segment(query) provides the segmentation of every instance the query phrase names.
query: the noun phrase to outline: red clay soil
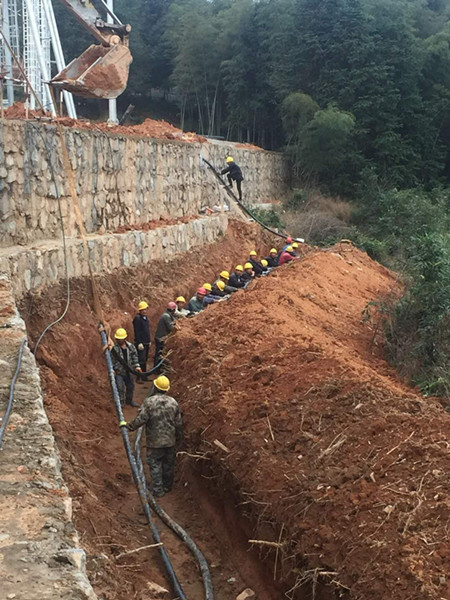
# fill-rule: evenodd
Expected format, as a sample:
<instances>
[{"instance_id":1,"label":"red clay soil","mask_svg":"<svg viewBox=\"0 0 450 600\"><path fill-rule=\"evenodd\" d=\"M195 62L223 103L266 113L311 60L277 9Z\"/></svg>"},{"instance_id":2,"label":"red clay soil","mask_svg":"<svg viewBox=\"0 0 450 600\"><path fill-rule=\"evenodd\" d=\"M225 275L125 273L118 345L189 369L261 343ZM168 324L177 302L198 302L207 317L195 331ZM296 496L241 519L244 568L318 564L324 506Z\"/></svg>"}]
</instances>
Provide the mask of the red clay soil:
<instances>
[{"instance_id":1,"label":"red clay soil","mask_svg":"<svg viewBox=\"0 0 450 600\"><path fill-rule=\"evenodd\" d=\"M141 124L128 126L122 125L110 125L106 122L97 122L78 119L72 119L68 117L62 117L57 120L64 126L95 131L109 132L117 134L132 135L162 139L174 140L192 143L196 142L203 143L208 140L204 137L192 132L184 132L166 121L149 119L144 120ZM26 113L25 104L18 102L6 109L4 115L6 119L26 119ZM28 117L30 119L44 116L41 111L30 111Z\"/></svg>"},{"instance_id":2,"label":"red clay soil","mask_svg":"<svg viewBox=\"0 0 450 600\"><path fill-rule=\"evenodd\" d=\"M254 538L282 544L279 548L260 545L277 562L277 578L285 578L291 588L298 587L287 596L293 599L304 584L323 583L339 597L362 600L450 600L450 417L435 399L425 399L415 390L405 385L383 359L380 344L372 344L376 321L363 323L361 317L368 302L400 291L394 275L357 250L345 254L322 250L255 282L251 289L235 294L229 302L213 305L194 319L184 321L169 343L174 395L180 399L185 416L188 452L205 455L204 473L214 474L216 487L233 493L237 504L244 505L255 525Z\"/></svg>"},{"instance_id":3,"label":"red clay soil","mask_svg":"<svg viewBox=\"0 0 450 600\"><path fill-rule=\"evenodd\" d=\"M70 307L66 318L45 336L38 352L46 409L55 434L61 456L63 473L73 499L74 521L88 556L88 572L99 598L109 600L154 600L147 590L147 581L155 581L167 588L157 550L144 551L116 560L117 553L152 543L131 477L114 411L95 318L91 310L89 284L83 280L73 280ZM251 225L233 221L222 240L203 249L177 256L171 261L155 262L138 269L119 269L111 276L97 279L106 318L112 329L123 326L132 331L131 323L138 301L145 298L149 302L152 331L167 302L182 294L189 298L201 283L213 280L219 271L241 262L252 248L268 248L274 241ZM247 552L247 538L239 529L232 502L223 497L220 503L212 503L203 489L203 478L194 474L197 459L181 454L178 463L175 490L162 499L162 504L174 518L187 528L211 564L216 600L230 600L248 586L256 590L260 600L278 600L281 594L255 556ZM44 327L60 313L65 299L64 285L60 285L24 299L21 306L31 340L35 340ZM200 573L189 552L163 527L163 539L189 600L203 599ZM149 385L137 387L137 398L142 399ZM125 416L130 420L136 413L136 409L126 407Z\"/></svg>"},{"instance_id":4,"label":"red clay soil","mask_svg":"<svg viewBox=\"0 0 450 600\"><path fill-rule=\"evenodd\" d=\"M157 229L163 227L165 227L182 223L187 223L200 217L196 216L183 216L185 217L169 218L162 218L155 220L153 220L143 224L126 225L122 225L113 231L113 233L124 233L130 231L149 231Z\"/></svg>"}]
</instances>

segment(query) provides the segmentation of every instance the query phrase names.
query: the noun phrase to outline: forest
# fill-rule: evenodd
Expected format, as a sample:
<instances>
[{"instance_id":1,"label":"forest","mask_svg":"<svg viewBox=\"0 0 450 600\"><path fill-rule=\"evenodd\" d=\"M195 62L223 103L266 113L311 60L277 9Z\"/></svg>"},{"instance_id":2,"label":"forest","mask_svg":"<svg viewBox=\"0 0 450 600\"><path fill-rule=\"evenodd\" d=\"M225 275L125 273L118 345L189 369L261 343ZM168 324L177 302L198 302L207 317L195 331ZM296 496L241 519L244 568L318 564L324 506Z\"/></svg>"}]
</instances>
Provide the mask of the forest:
<instances>
[{"instance_id":1,"label":"forest","mask_svg":"<svg viewBox=\"0 0 450 600\"><path fill-rule=\"evenodd\" d=\"M308 227L309 242L329 243L345 235L382 262L402 273L405 282L406 296L392 305L380 301L379 311L389 314L386 328L387 350L392 361L426 393L450 396L450 0L115 0L115 10L123 21L132 24L131 47L133 58L129 85L119 104L122 111L131 103L136 106L133 118L165 118L185 129L285 152L291 162L293 191L280 214L266 216L302 232L313 211L315 226ZM66 59L77 56L91 41L62 8L55 6ZM319 206L329 208L318 219ZM80 110L96 110L91 104Z\"/></svg>"}]
</instances>

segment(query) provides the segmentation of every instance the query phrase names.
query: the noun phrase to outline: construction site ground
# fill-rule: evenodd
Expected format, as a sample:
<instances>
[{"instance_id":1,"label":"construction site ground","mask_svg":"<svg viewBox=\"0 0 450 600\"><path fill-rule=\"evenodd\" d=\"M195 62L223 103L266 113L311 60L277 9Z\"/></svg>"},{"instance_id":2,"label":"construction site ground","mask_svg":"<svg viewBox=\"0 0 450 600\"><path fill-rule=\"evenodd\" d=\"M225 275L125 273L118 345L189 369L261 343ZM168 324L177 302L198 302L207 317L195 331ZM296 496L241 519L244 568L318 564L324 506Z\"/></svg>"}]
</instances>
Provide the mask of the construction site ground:
<instances>
[{"instance_id":1,"label":"construction site ground","mask_svg":"<svg viewBox=\"0 0 450 600\"><path fill-rule=\"evenodd\" d=\"M402 293L396 276L355 249L346 253L338 248L327 251L307 249L301 261L281 268L236 295L179 324L168 345L173 395L179 400L185 420L185 439L179 450L175 490L160 502L175 519L185 526L210 561L217 600L233 598L246 587L253 588L259 600L279 600L286 593L288 598L427 600L450 599L449 491L450 487L449 416L435 399L426 399L402 382L384 360L377 311L364 321L362 314L370 301ZM144 551L117 559L117 554L151 543L125 456L114 411L87 281L72 282L72 301L66 318L46 335L38 353L47 411L61 452L63 473L74 501L74 520L87 554L90 579L100 599L154 600L146 584L150 580L167 587L156 550ZM202 281L212 281L218 271L243 261L251 249L267 250L274 240L249 225L232 221L224 239L202 250L136 269L123 269L98 280L105 316L112 329L124 325L129 331L137 300L148 299L153 329L168 300L182 294L189 297ZM20 308L32 340L59 314L64 302L63 284L24 299ZM196 600L203 597L199 572L189 552L163 527L164 541L188 597ZM137 386L137 399L141 401L149 387ZM132 418L137 409L126 408L126 419Z\"/></svg>"}]
</instances>

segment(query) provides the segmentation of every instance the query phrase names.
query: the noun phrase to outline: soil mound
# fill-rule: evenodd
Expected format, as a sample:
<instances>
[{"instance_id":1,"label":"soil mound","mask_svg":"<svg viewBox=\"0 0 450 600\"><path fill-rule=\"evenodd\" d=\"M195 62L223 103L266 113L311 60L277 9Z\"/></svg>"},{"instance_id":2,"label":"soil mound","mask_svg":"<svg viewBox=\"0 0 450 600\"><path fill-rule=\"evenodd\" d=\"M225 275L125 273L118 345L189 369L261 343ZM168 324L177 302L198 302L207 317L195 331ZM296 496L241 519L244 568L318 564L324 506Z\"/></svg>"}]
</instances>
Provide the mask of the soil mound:
<instances>
[{"instance_id":1,"label":"soil mound","mask_svg":"<svg viewBox=\"0 0 450 600\"><path fill-rule=\"evenodd\" d=\"M207 139L195 133L182 131L166 121L149 119L144 120L141 124L128 126L122 125L110 125L106 122L97 122L78 119L72 119L68 117L60 117L59 122L65 126L74 128L128 135L132 135L162 139L175 140L192 143L202 143L207 141ZM18 102L5 110L4 116L8 119L32 119L46 116L39 110L29 110L27 115L24 103ZM50 112L46 117L51 118ZM53 121L57 120L52 118Z\"/></svg>"},{"instance_id":2,"label":"soil mound","mask_svg":"<svg viewBox=\"0 0 450 600\"><path fill-rule=\"evenodd\" d=\"M376 319L364 322L361 315L369 302L401 291L393 274L356 250L340 254L337 250L312 254L255 282L250 290L236 293L228 302L214 305L192 320L185 320L170 341L174 396L182 401L191 454L204 455L205 472L219 488L232 487L236 500L254 520L256 539L280 544L276 546L261 545L262 552L272 554L277 578L286 578L292 589L287 597L298 598L305 584L317 586L317 598L345 597L364 600L397 599L450 599L450 547L448 526L450 517L450 418L435 399L426 399L403 383L383 359L381 344L376 338Z\"/></svg>"}]
</instances>

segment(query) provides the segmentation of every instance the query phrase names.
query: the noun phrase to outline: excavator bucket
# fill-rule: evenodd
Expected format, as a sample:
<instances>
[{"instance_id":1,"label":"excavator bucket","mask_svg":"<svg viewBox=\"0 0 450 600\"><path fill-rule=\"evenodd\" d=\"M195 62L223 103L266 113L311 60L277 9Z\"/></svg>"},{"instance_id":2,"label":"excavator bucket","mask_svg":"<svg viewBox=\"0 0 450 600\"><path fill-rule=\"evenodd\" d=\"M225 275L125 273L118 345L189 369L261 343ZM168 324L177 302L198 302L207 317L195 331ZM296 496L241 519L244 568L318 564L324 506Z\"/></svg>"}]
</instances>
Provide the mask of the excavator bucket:
<instances>
[{"instance_id":1,"label":"excavator bucket","mask_svg":"<svg viewBox=\"0 0 450 600\"><path fill-rule=\"evenodd\" d=\"M129 67L132 61L132 57L128 47L122 44L118 44L108 47L97 45L92 45L79 57L75 59L50 81L53 87L66 90L76 95L90 98L111 99L117 98L125 89L128 81Z\"/></svg>"}]
</instances>

